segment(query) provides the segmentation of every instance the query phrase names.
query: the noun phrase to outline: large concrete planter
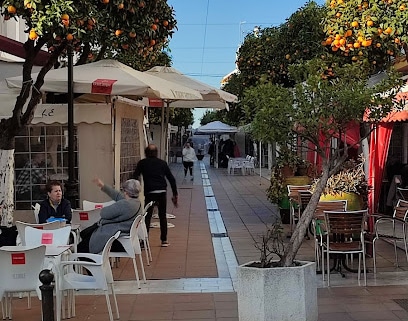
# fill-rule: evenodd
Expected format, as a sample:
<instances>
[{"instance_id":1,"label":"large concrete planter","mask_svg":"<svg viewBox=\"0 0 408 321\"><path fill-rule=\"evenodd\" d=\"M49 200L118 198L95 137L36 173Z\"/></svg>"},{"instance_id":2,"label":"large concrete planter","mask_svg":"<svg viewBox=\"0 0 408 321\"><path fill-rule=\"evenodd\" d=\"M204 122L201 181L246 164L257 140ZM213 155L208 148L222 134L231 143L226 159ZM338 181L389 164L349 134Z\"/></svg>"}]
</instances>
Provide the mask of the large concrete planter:
<instances>
[{"instance_id":1,"label":"large concrete planter","mask_svg":"<svg viewBox=\"0 0 408 321\"><path fill-rule=\"evenodd\" d=\"M318 321L316 271L315 262L307 262L301 261L302 265L294 267L261 268L249 267L252 262L239 266L237 272L238 285L237 289L239 320L242 321Z\"/></svg>"}]
</instances>

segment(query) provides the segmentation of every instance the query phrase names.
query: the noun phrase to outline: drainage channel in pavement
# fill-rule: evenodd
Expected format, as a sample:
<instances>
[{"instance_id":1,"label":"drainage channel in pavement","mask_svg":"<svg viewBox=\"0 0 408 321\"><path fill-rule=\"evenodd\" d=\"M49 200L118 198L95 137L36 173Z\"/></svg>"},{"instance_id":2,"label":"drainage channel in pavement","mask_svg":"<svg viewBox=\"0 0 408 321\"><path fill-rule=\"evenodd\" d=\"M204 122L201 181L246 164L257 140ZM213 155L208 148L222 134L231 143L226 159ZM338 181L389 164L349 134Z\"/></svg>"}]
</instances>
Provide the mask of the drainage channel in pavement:
<instances>
[{"instance_id":1,"label":"drainage channel in pavement","mask_svg":"<svg viewBox=\"0 0 408 321\"><path fill-rule=\"evenodd\" d=\"M138 289L136 285L136 281L119 281L115 282L115 289L118 294L165 293L193 293L200 292L204 293L209 292L233 292L236 279L237 260L233 249L214 195L206 168L205 164L200 162L200 169L206 204L208 217L212 239L218 274L218 278L186 278L167 280L148 280L147 284L142 284L142 288Z\"/></svg>"}]
</instances>

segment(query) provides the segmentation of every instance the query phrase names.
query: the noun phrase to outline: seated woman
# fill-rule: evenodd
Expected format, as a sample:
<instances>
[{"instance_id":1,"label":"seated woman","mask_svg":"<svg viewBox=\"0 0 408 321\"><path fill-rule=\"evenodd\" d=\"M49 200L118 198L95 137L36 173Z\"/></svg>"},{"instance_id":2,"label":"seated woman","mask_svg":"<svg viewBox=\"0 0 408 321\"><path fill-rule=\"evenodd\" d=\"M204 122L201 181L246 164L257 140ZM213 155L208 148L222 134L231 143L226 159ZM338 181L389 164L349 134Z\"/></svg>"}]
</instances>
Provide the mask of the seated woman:
<instances>
[{"instance_id":1,"label":"seated woman","mask_svg":"<svg viewBox=\"0 0 408 321\"><path fill-rule=\"evenodd\" d=\"M118 191L111 187L104 184L99 178L95 178L93 181L100 189L112 198L110 199L117 201L113 204L102 208L100 214L101 217L92 233L88 233L88 235L81 234L82 239L78 246L78 253L93 253L97 254L101 252L109 238L119 231L129 235L131 226L136 216L142 213L141 204L139 200L140 184L139 180L131 179L126 181L122 184L121 191L123 192ZM119 241L115 240L112 246L112 251L125 251Z\"/></svg>"},{"instance_id":2,"label":"seated woman","mask_svg":"<svg viewBox=\"0 0 408 321\"><path fill-rule=\"evenodd\" d=\"M71 205L69 201L63 198L62 189L62 184L57 181L51 181L46 184L47 198L40 203L40 208L38 216L39 223L46 223L48 219L52 217L59 218L64 218L69 224L71 220L72 214Z\"/></svg>"}]
</instances>

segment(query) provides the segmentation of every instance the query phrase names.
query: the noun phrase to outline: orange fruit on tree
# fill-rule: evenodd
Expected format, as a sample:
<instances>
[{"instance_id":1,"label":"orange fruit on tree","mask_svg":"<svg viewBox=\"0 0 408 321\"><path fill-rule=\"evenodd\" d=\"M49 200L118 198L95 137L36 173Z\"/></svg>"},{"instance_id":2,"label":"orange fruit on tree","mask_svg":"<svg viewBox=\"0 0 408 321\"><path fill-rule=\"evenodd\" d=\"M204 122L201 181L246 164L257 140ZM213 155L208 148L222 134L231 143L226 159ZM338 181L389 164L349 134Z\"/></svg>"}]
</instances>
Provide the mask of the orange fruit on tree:
<instances>
[{"instance_id":1,"label":"orange fruit on tree","mask_svg":"<svg viewBox=\"0 0 408 321\"><path fill-rule=\"evenodd\" d=\"M109 0L102 0L100 1L104 4L108 4L109 2Z\"/></svg>"},{"instance_id":2,"label":"orange fruit on tree","mask_svg":"<svg viewBox=\"0 0 408 321\"><path fill-rule=\"evenodd\" d=\"M169 24L170 23L166 20L163 21L163 26L167 27Z\"/></svg>"},{"instance_id":3,"label":"orange fruit on tree","mask_svg":"<svg viewBox=\"0 0 408 321\"><path fill-rule=\"evenodd\" d=\"M336 34L335 39L338 40L342 37L338 34Z\"/></svg>"},{"instance_id":4,"label":"orange fruit on tree","mask_svg":"<svg viewBox=\"0 0 408 321\"><path fill-rule=\"evenodd\" d=\"M72 41L74 38L74 36L70 33L68 33L66 37L66 38L68 41Z\"/></svg>"},{"instance_id":5,"label":"orange fruit on tree","mask_svg":"<svg viewBox=\"0 0 408 321\"><path fill-rule=\"evenodd\" d=\"M150 42L150 46L154 46L156 44L156 40L155 39L151 39Z\"/></svg>"},{"instance_id":6,"label":"orange fruit on tree","mask_svg":"<svg viewBox=\"0 0 408 321\"><path fill-rule=\"evenodd\" d=\"M367 26L370 27L374 25L374 22L372 20L368 20L367 22Z\"/></svg>"},{"instance_id":7,"label":"orange fruit on tree","mask_svg":"<svg viewBox=\"0 0 408 321\"><path fill-rule=\"evenodd\" d=\"M27 3L26 4L26 8L31 9L32 8L32 4L29 2Z\"/></svg>"},{"instance_id":8,"label":"orange fruit on tree","mask_svg":"<svg viewBox=\"0 0 408 321\"><path fill-rule=\"evenodd\" d=\"M380 28L378 28L378 35L381 35L383 32L384 31Z\"/></svg>"},{"instance_id":9,"label":"orange fruit on tree","mask_svg":"<svg viewBox=\"0 0 408 321\"><path fill-rule=\"evenodd\" d=\"M354 48L360 48L360 42L355 42L353 45Z\"/></svg>"},{"instance_id":10,"label":"orange fruit on tree","mask_svg":"<svg viewBox=\"0 0 408 321\"><path fill-rule=\"evenodd\" d=\"M337 12L336 15L337 18L340 18L342 14L340 13L342 12Z\"/></svg>"},{"instance_id":11,"label":"orange fruit on tree","mask_svg":"<svg viewBox=\"0 0 408 321\"><path fill-rule=\"evenodd\" d=\"M328 37L325 42L326 42L326 45L330 45L332 43L333 39L330 37Z\"/></svg>"},{"instance_id":12,"label":"orange fruit on tree","mask_svg":"<svg viewBox=\"0 0 408 321\"><path fill-rule=\"evenodd\" d=\"M120 10L124 8L124 3L119 3L118 6L119 11Z\"/></svg>"},{"instance_id":13,"label":"orange fruit on tree","mask_svg":"<svg viewBox=\"0 0 408 321\"><path fill-rule=\"evenodd\" d=\"M36 33L35 29L31 29L29 33L29 39L32 40L36 40L38 38L38 34Z\"/></svg>"},{"instance_id":14,"label":"orange fruit on tree","mask_svg":"<svg viewBox=\"0 0 408 321\"><path fill-rule=\"evenodd\" d=\"M381 43L376 43L376 47L379 48L381 47Z\"/></svg>"},{"instance_id":15,"label":"orange fruit on tree","mask_svg":"<svg viewBox=\"0 0 408 321\"><path fill-rule=\"evenodd\" d=\"M399 8L400 11L404 11L406 8L406 7L403 3Z\"/></svg>"},{"instance_id":16,"label":"orange fruit on tree","mask_svg":"<svg viewBox=\"0 0 408 321\"><path fill-rule=\"evenodd\" d=\"M339 40L340 45L344 45L346 42L346 41L344 38Z\"/></svg>"},{"instance_id":17,"label":"orange fruit on tree","mask_svg":"<svg viewBox=\"0 0 408 321\"><path fill-rule=\"evenodd\" d=\"M61 16L61 20L69 20L70 18L68 14L62 14Z\"/></svg>"},{"instance_id":18,"label":"orange fruit on tree","mask_svg":"<svg viewBox=\"0 0 408 321\"><path fill-rule=\"evenodd\" d=\"M353 33L352 30L348 29L350 30L347 30L345 35L346 37L350 37L352 34Z\"/></svg>"},{"instance_id":19,"label":"orange fruit on tree","mask_svg":"<svg viewBox=\"0 0 408 321\"><path fill-rule=\"evenodd\" d=\"M132 32L129 32L129 37L134 38L136 37L136 33L134 31L130 31Z\"/></svg>"},{"instance_id":20,"label":"orange fruit on tree","mask_svg":"<svg viewBox=\"0 0 408 321\"><path fill-rule=\"evenodd\" d=\"M158 27L156 24L152 24L151 27L152 30L156 31Z\"/></svg>"},{"instance_id":21,"label":"orange fruit on tree","mask_svg":"<svg viewBox=\"0 0 408 321\"><path fill-rule=\"evenodd\" d=\"M359 25L360 24L356 21L353 21L351 24L352 27L357 28Z\"/></svg>"},{"instance_id":22,"label":"orange fruit on tree","mask_svg":"<svg viewBox=\"0 0 408 321\"><path fill-rule=\"evenodd\" d=\"M392 32L392 29L393 28L389 27L385 29L384 32L384 33L389 34Z\"/></svg>"},{"instance_id":23,"label":"orange fruit on tree","mask_svg":"<svg viewBox=\"0 0 408 321\"><path fill-rule=\"evenodd\" d=\"M398 44L399 42L400 44L400 39L399 38L395 38L394 41L394 42Z\"/></svg>"},{"instance_id":24,"label":"orange fruit on tree","mask_svg":"<svg viewBox=\"0 0 408 321\"><path fill-rule=\"evenodd\" d=\"M115 31L115 35L118 36L119 36L124 32L122 30L118 29Z\"/></svg>"},{"instance_id":25,"label":"orange fruit on tree","mask_svg":"<svg viewBox=\"0 0 408 321\"><path fill-rule=\"evenodd\" d=\"M286 54L285 58L288 60L291 58L290 54Z\"/></svg>"},{"instance_id":26,"label":"orange fruit on tree","mask_svg":"<svg viewBox=\"0 0 408 321\"><path fill-rule=\"evenodd\" d=\"M7 8L8 13L13 14L17 13L16 12L16 7L12 6L14 5L9 5Z\"/></svg>"}]
</instances>

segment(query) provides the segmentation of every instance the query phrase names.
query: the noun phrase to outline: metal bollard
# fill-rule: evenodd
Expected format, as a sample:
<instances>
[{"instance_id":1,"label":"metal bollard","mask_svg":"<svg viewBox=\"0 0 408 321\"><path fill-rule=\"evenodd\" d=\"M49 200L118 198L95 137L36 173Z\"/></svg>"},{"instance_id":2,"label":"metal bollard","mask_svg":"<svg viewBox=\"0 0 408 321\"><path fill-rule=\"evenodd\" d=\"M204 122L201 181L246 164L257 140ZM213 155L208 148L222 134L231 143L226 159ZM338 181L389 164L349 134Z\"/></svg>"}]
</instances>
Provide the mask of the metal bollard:
<instances>
[{"instance_id":1,"label":"metal bollard","mask_svg":"<svg viewBox=\"0 0 408 321\"><path fill-rule=\"evenodd\" d=\"M54 321L54 312L53 291L54 287L52 283L54 279L54 275L49 269L45 269L40 272L39 276L39 280L40 280L42 284L40 287L42 298L42 307L43 321Z\"/></svg>"}]
</instances>

